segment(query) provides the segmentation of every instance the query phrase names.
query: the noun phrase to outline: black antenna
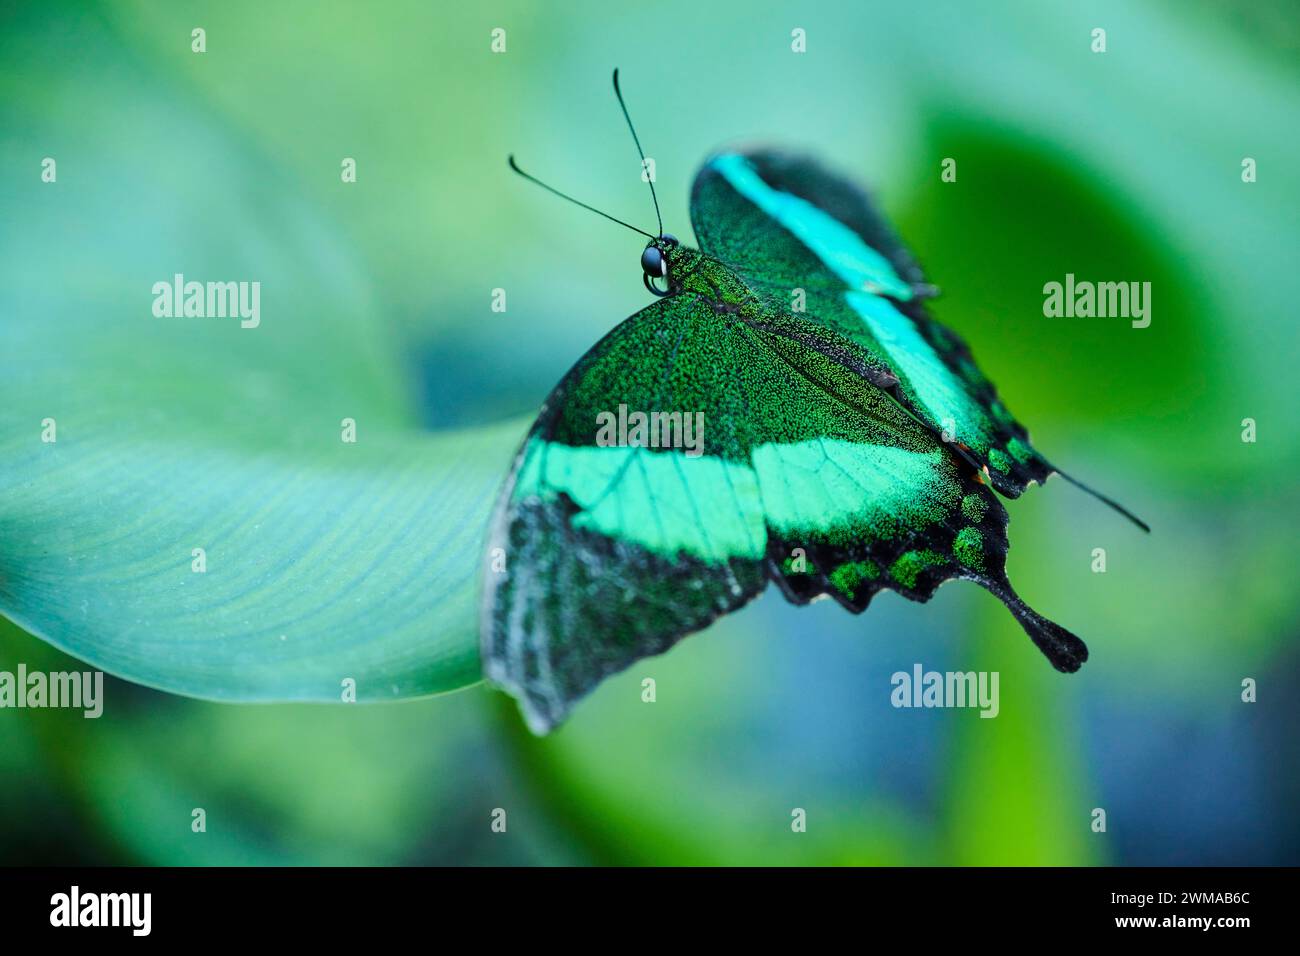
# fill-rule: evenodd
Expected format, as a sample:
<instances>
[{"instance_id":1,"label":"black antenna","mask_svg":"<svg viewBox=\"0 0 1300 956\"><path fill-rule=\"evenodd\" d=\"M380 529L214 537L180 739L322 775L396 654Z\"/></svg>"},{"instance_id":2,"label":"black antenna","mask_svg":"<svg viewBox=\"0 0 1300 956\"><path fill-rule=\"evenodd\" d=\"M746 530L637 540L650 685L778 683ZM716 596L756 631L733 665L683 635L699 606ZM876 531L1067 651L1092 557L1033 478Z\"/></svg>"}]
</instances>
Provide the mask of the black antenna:
<instances>
[{"instance_id":1,"label":"black antenna","mask_svg":"<svg viewBox=\"0 0 1300 956\"><path fill-rule=\"evenodd\" d=\"M642 162L642 170L645 171L646 158L631 120L619 86L619 72L616 67L613 72L613 86L628 127L632 134ZM658 222L659 234L663 235L663 225L654 185L653 178L647 175L646 179L650 187Z\"/></svg>"},{"instance_id":2,"label":"black antenna","mask_svg":"<svg viewBox=\"0 0 1300 956\"><path fill-rule=\"evenodd\" d=\"M519 175L552 193L581 207L654 240L656 237L647 232L561 192L520 169L511 153L508 158L509 167Z\"/></svg>"},{"instance_id":3,"label":"black antenna","mask_svg":"<svg viewBox=\"0 0 1300 956\"><path fill-rule=\"evenodd\" d=\"M1071 484L1097 499L1128 519L1144 531L1149 533L1151 529L1149 525L1130 511L1113 499L1101 493L1066 473L1054 468L1057 474Z\"/></svg>"}]
</instances>

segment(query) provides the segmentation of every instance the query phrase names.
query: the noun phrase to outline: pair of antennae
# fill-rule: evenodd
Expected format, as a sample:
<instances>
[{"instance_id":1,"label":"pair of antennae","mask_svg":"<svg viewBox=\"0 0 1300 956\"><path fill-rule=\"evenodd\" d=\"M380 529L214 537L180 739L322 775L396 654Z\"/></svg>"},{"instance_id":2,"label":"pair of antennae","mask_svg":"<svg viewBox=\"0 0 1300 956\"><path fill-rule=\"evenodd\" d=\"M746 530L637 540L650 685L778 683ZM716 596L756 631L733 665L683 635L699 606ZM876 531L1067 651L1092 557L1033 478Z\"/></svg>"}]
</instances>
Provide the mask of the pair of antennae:
<instances>
[{"instance_id":1,"label":"pair of antennae","mask_svg":"<svg viewBox=\"0 0 1300 956\"><path fill-rule=\"evenodd\" d=\"M652 177L646 177L651 192L658 223L658 235L653 235L645 231L562 192L536 178L520 168L511 153L508 158L509 167L519 175L557 196L654 240L663 235L662 219ZM623 98L619 84L619 73L617 67L613 72L613 86L620 106L639 153L642 163L642 169L646 170L646 158Z\"/></svg>"}]
</instances>

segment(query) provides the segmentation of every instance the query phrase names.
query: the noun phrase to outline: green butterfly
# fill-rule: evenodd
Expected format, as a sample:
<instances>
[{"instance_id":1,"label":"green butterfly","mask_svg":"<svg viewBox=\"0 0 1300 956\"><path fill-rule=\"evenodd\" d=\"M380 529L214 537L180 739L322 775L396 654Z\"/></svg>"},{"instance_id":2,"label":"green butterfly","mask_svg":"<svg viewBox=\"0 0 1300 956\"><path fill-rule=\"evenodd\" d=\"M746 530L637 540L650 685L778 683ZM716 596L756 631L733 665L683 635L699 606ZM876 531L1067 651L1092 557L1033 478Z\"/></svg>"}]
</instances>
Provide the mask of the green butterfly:
<instances>
[{"instance_id":1,"label":"green butterfly","mask_svg":"<svg viewBox=\"0 0 1300 956\"><path fill-rule=\"evenodd\" d=\"M660 299L624 321L584 355L551 393L518 452L490 524L488 552L506 557L485 573L481 628L485 675L517 698L530 728L544 734L602 680L758 597L771 581L796 605L827 595L856 614L883 588L923 603L949 578L972 580L1000 598L1056 669L1073 673L1089 657L1081 639L1032 610L1017 596L1005 574L1008 514L993 490L1012 499L1056 470L1035 450L959 337L927 316L921 302L934 294L915 262L862 192L805 157L763 150L716 154L698 174L691 195L691 221L701 249L690 249L659 228L642 253L643 282ZM1115 502L1101 498L1146 529Z\"/></svg>"}]
</instances>

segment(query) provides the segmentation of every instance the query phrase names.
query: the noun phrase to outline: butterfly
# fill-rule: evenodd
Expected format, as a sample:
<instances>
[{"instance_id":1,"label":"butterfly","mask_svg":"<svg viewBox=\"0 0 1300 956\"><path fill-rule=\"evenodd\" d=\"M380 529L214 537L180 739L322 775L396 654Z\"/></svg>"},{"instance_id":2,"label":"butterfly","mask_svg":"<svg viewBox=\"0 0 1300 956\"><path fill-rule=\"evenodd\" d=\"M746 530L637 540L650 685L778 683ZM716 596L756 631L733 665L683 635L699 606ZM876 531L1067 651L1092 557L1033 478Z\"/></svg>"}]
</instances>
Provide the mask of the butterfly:
<instances>
[{"instance_id":1,"label":"butterfly","mask_svg":"<svg viewBox=\"0 0 1300 956\"><path fill-rule=\"evenodd\" d=\"M973 581L998 597L1056 669L1074 673L1089 656L1083 640L1024 604L1005 575L1008 513L997 495L1013 498L1057 471L1032 445L958 335L930 318L923 304L937 292L864 192L804 155L762 149L720 152L706 162L693 183L689 215L700 248L691 248L662 230L653 235L574 199L509 164L520 176L650 238L640 255L644 285L658 300L628 318L586 352L550 394L517 453L491 519L487 548L506 559L485 571L480 630L486 678L515 696L532 731L545 734L601 681L743 606L773 584L795 605L827 596L852 612L862 612L881 589L924 603L951 578ZM1080 485L1145 529L1146 525L1112 500ZM615 91L645 165L614 71Z\"/></svg>"}]
</instances>

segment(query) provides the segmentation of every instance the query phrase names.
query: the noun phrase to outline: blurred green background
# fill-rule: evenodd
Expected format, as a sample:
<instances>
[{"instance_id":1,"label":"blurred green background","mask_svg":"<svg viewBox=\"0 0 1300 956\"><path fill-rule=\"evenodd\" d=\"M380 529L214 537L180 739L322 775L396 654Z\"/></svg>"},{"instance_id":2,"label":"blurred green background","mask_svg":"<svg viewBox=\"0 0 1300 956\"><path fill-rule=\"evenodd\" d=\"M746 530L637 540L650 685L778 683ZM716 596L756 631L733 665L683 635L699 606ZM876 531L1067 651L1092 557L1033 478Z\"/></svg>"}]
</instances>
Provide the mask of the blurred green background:
<instances>
[{"instance_id":1,"label":"blurred green background","mask_svg":"<svg viewBox=\"0 0 1300 956\"><path fill-rule=\"evenodd\" d=\"M408 541L443 554L446 566L426 579L441 596L411 624L436 635L472 610L483 511L529 416L573 360L644 302L637 238L513 178L504 156L616 215L648 227L653 215L608 79L615 65L657 175L666 229L688 239L687 194L698 162L725 142L763 141L811 151L870 186L943 293L933 313L962 334L1045 455L1126 502L1155 528L1148 537L1058 480L1012 504L1010 574L1029 601L1088 640L1094 657L1074 678L1052 672L993 598L957 583L922 607L887 594L857 619L828 603L793 610L775 594L601 686L551 738L529 738L508 700L481 687L398 704L213 704L108 678L103 718L66 711L0 711L0 860L9 863L446 863L1215 864L1298 863L1300 600L1295 589L1297 236L1300 31L1293 3L767 3L651 4L210 3L8 4L0 18L0 231L0 447L0 598L19 593L31 562L62 560L76 533L40 541L25 522L34 483L21 452L51 395L107 422L143 415L168 432L232 452L302 441L293 416L318 406L332 422L353 408L392 426L377 456L461 454L421 433L453 429L480 450L470 488L429 525L465 524L455 541ZM152 321L149 285L173 274L262 280L265 334ZM938 670L998 670L1001 715L891 709L888 676L917 662ZM1152 323L1043 317L1042 286L1070 272L1082 279L1152 282ZM75 660L0 618L0 670L77 668ZM129 593L132 576L121 568L95 594ZM39 182L42 157L58 157L58 186ZM447 651L457 675L472 670L472 652ZM358 182L340 183L341 158L357 158ZM658 680L658 703L640 703L642 678ZM1244 677L1259 681L1259 703L1240 702ZM1107 833L1090 832L1092 808L1107 809ZM191 808L207 810L207 833L191 833ZM944 157L958 160L957 183L939 181ZM793 807L808 811L807 833L790 832ZM207 30L207 53L191 53L192 28ZM509 812L506 834L489 829L494 807ZM791 52L791 29L807 30L807 53ZM1258 182L1242 183L1242 158L1257 160ZM1107 30L1107 53L1091 52L1093 27ZM491 53L490 31L505 28L507 52ZM1258 442L1241 441L1242 419L1256 419ZM507 313L489 310L496 287L508 292ZM1091 572L1096 547L1107 549L1108 573ZM48 608L78 602L50 585Z\"/></svg>"}]
</instances>

